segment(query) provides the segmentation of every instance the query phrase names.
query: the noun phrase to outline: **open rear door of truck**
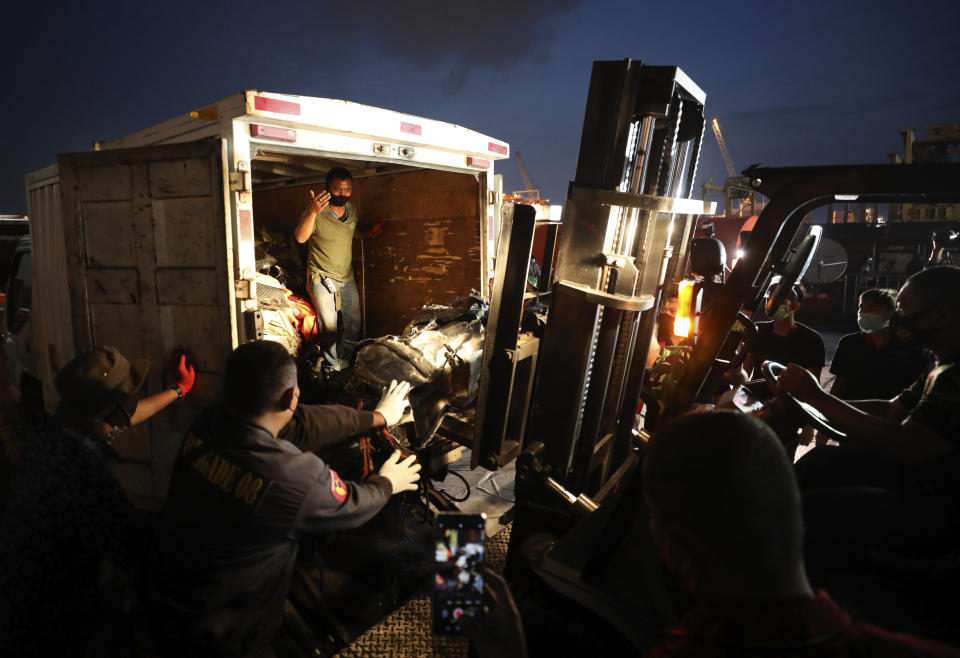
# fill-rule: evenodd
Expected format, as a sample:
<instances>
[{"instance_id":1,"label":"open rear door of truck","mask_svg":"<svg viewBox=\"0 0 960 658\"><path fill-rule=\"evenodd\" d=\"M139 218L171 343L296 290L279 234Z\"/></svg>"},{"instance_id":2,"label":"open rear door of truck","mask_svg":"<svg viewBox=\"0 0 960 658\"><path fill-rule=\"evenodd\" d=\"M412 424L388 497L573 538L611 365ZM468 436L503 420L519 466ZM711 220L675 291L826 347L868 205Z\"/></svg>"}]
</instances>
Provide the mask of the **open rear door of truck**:
<instances>
[{"instance_id":1,"label":"open rear door of truck","mask_svg":"<svg viewBox=\"0 0 960 658\"><path fill-rule=\"evenodd\" d=\"M148 506L164 497L175 452L188 422L219 392L221 367L235 340L232 223L227 221L226 149L223 139L213 138L194 142L60 155L58 160L63 200L64 231L74 344L77 354L97 345L113 345L130 358L148 358L152 365L144 391L159 392L167 382L163 371L176 347L187 347L197 363L198 381L194 393L144 424L128 431L115 445L124 460L115 471L130 494Z\"/></svg>"}]
</instances>

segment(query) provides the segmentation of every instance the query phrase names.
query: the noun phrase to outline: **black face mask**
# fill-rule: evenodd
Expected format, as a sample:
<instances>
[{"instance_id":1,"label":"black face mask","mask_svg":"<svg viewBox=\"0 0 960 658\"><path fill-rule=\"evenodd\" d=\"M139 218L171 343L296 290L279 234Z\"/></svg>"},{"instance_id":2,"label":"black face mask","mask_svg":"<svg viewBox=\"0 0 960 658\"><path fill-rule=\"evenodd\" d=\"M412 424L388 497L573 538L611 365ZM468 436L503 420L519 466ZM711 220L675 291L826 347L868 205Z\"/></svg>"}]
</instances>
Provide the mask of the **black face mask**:
<instances>
[{"instance_id":1,"label":"black face mask","mask_svg":"<svg viewBox=\"0 0 960 658\"><path fill-rule=\"evenodd\" d=\"M330 205L338 207L344 207L350 197L341 195L330 195Z\"/></svg>"},{"instance_id":2,"label":"black face mask","mask_svg":"<svg viewBox=\"0 0 960 658\"><path fill-rule=\"evenodd\" d=\"M898 339L902 342L915 344L923 346L929 345L931 339L943 329L942 327L930 329L918 329L917 325L921 318L925 316L934 309L931 307L909 316L904 316L898 313L894 313L890 319L889 325L894 331Z\"/></svg>"}]
</instances>

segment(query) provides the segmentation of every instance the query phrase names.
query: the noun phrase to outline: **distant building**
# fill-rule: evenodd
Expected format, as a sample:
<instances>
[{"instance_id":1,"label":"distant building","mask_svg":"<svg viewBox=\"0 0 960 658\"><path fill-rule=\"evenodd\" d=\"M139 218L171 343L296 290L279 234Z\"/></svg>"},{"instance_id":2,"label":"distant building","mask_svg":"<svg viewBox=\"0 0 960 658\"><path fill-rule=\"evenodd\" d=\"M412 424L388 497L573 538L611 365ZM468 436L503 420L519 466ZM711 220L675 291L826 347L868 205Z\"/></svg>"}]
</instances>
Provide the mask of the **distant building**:
<instances>
[{"instance_id":1,"label":"distant building","mask_svg":"<svg viewBox=\"0 0 960 658\"><path fill-rule=\"evenodd\" d=\"M904 156L894 152L889 154L893 163L929 163L960 162L960 122L922 129L910 130L902 130L905 146ZM960 221L960 204L890 204L891 221Z\"/></svg>"}]
</instances>

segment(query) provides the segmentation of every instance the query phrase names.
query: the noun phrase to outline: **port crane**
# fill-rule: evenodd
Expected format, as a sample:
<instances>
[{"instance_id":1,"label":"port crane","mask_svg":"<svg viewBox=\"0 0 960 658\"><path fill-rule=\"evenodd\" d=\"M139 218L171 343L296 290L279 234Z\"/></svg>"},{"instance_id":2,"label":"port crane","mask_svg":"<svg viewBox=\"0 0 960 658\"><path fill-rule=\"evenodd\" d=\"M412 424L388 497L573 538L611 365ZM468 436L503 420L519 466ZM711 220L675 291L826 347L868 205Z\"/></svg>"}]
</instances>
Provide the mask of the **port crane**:
<instances>
[{"instance_id":1,"label":"port crane","mask_svg":"<svg viewBox=\"0 0 960 658\"><path fill-rule=\"evenodd\" d=\"M708 183L703 184L704 194L709 190L723 191L725 196L725 206L724 215L729 216L747 216L757 214L757 204L756 193L751 189L748 178L738 174L728 150L718 118L714 115L710 120L710 124L721 152L728 176L722 188Z\"/></svg>"}]
</instances>

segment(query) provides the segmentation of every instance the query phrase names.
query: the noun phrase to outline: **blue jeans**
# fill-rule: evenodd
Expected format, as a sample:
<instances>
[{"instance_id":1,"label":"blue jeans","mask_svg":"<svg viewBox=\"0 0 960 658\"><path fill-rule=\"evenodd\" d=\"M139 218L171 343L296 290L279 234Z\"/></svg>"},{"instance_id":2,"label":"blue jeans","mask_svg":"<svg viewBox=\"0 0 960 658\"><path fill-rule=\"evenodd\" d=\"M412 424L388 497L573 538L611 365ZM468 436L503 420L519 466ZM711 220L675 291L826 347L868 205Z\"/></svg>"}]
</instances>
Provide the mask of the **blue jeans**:
<instances>
[{"instance_id":1,"label":"blue jeans","mask_svg":"<svg viewBox=\"0 0 960 658\"><path fill-rule=\"evenodd\" d=\"M325 362L331 365L349 361L354 351L354 346L343 341L357 342L360 338L360 309L358 289L355 279L345 282L335 281L341 297L341 311L343 319L342 334L338 330L338 315L335 304L335 296L319 281L309 287L310 296L320 324L322 352Z\"/></svg>"}]
</instances>

